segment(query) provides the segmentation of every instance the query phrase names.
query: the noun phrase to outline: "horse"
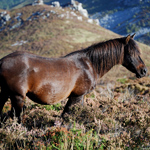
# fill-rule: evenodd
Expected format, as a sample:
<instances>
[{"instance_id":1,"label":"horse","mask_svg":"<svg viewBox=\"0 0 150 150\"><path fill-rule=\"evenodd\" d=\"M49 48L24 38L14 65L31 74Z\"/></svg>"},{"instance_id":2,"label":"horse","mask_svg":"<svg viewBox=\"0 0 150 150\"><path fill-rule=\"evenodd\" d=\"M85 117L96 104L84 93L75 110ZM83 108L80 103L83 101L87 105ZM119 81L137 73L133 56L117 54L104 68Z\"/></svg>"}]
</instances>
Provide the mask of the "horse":
<instances>
[{"instance_id":1,"label":"horse","mask_svg":"<svg viewBox=\"0 0 150 150\"><path fill-rule=\"evenodd\" d=\"M78 50L70 53L64 56L57 58L48 58L39 56L28 52L22 51L17 51L10 54L0 59L0 85L1 89L0 98L0 115L2 112L3 107L9 97L11 101L11 106L10 117L14 117L14 114L18 118L18 122L22 121L21 120L20 115L24 106L24 101L27 97L35 102L40 104L49 105L60 102L60 101L68 98L68 100L61 115L62 118L64 118L64 114L68 113L71 105L83 100L83 96L95 89L98 79L108 72L113 66L120 64L136 75L137 79L145 76L147 72L147 68L141 58L140 48L134 40L134 35L113 39L107 41L94 44L84 49Z\"/></svg>"}]
</instances>

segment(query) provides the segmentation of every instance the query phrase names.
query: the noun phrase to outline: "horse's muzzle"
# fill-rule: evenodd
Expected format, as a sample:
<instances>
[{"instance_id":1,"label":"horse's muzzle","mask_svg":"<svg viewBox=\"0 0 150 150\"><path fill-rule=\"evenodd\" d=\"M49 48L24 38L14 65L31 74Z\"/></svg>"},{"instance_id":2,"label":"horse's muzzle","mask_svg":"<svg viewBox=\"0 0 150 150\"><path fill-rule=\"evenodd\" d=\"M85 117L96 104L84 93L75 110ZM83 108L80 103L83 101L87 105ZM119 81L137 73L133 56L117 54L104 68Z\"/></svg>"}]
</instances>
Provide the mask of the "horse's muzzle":
<instances>
[{"instance_id":1,"label":"horse's muzzle","mask_svg":"<svg viewBox=\"0 0 150 150\"><path fill-rule=\"evenodd\" d=\"M141 78L145 76L147 73L147 68L142 68L139 73L136 74L137 79L138 78Z\"/></svg>"}]
</instances>

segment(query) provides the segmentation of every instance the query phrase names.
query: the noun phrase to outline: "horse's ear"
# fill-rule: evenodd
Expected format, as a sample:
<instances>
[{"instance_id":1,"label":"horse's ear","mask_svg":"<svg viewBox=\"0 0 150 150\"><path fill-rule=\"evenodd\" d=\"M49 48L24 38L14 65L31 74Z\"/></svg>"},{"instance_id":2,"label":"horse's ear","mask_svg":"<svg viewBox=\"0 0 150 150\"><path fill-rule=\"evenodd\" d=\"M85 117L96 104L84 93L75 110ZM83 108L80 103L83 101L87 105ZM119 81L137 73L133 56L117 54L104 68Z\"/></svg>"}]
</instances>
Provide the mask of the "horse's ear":
<instances>
[{"instance_id":1,"label":"horse's ear","mask_svg":"<svg viewBox=\"0 0 150 150\"><path fill-rule=\"evenodd\" d=\"M129 34L125 39L125 44L127 45L129 41L131 38L131 36Z\"/></svg>"},{"instance_id":2,"label":"horse's ear","mask_svg":"<svg viewBox=\"0 0 150 150\"><path fill-rule=\"evenodd\" d=\"M130 37L133 39L136 33L135 33Z\"/></svg>"}]
</instances>

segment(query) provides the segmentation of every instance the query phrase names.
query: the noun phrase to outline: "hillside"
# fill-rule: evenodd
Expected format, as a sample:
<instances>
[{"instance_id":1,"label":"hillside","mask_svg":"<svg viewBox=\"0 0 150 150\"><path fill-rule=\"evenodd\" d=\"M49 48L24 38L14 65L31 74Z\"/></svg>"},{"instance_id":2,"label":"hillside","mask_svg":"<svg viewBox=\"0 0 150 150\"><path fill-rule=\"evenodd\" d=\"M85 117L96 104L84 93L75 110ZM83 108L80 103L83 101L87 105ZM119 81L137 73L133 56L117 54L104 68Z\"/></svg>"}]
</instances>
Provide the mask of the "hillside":
<instances>
[{"instance_id":1,"label":"hillside","mask_svg":"<svg viewBox=\"0 0 150 150\"><path fill-rule=\"evenodd\" d=\"M76 11L72 11L68 8L64 9L55 7L52 7L48 5L44 5L42 6L28 6L18 9L13 10L9 12L11 19L5 24L1 27L0 37L1 47L1 53L9 53L10 51L21 50L27 50L38 53L42 55L46 55L46 57L48 53L51 56L61 56L65 54L74 50L80 49L84 47L87 47L93 43L112 38L118 37L118 35L104 29L94 23L93 24L87 23L89 18L86 18ZM14 44L20 41L25 41L25 43L21 45ZM109 37L105 36L109 34Z\"/></svg>"},{"instance_id":2,"label":"hillside","mask_svg":"<svg viewBox=\"0 0 150 150\"><path fill-rule=\"evenodd\" d=\"M83 3L84 8L86 8L93 19L94 18L98 19L100 20L100 24L101 26L121 35L127 35L127 34L136 32L137 36L135 37L138 41L146 44L149 45L150 36L149 31L150 33L150 27L149 29L150 22L149 18L150 14L150 4L149 0L144 0L140 1L134 0L132 2L128 0L122 1L124 0L116 0L112 1L106 0L100 0L102 1L96 0L91 1L83 0L77 0L82 3ZM20 8L28 4L30 4L34 2L34 0L18 0L16 1L12 0L8 2L1 2L1 8L6 9L10 8L8 9ZM70 0L57 0L63 5L70 2ZM50 3L56 0L44 0L45 5L46 4L52 4Z\"/></svg>"},{"instance_id":3,"label":"hillside","mask_svg":"<svg viewBox=\"0 0 150 150\"><path fill-rule=\"evenodd\" d=\"M25 101L26 109L22 116L22 124L18 124L15 119L9 119L5 122L0 123L0 149L20 149L24 150L29 149L48 149L52 150L61 149L71 150L84 149L96 150L111 149L128 149L149 148L150 144L150 93L150 78L148 73L146 77L137 80L134 75L121 66L116 66L100 80L95 90L89 94L85 96L83 106L80 104L72 106L71 113L66 116L66 118L61 127L60 125L62 121L59 116L63 110L66 103L66 100L54 105L41 105L33 102L27 98ZM84 17L78 12L69 8L53 7L49 5L26 6L22 8L11 10L5 14L8 18L10 17L6 23L1 23L0 30L0 58L11 52L19 50L29 51L36 54L47 57L59 57L73 51L81 49L98 42L120 37L120 35L114 33L96 24L95 19L91 24L88 18ZM148 68L149 71L150 68L150 47L144 44L138 43L142 53L142 57ZM3 110L5 116L10 109L10 101L8 101Z\"/></svg>"}]
</instances>

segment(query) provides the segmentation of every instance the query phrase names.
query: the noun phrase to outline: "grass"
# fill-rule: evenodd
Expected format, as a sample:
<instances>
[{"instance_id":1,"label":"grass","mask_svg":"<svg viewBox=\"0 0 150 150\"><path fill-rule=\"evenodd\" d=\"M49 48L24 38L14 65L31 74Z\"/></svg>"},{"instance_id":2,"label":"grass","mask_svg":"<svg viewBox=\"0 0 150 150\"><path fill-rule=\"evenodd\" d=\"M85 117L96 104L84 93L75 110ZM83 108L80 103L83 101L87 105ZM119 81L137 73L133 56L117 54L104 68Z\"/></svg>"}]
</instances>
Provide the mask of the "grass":
<instances>
[{"instance_id":1,"label":"grass","mask_svg":"<svg viewBox=\"0 0 150 150\"><path fill-rule=\"evenodd\" d=\"M125 84L128 80L125 78L120 78L122 79L117 79L117 81L123 84Z\"/></svg>"},{"instance_id":2,"label":"grass","mask_svg":"<svg viewBox=\"0 0 150 150\"><path fill-rule=\"evenodd\" d=\"M84 134L82 130L78 130L75 128L69 131L66 130L66 128L60 127L62 128L54 127L51 129L47 129L38 133L30 131L24 130L26 131L20 132L18 133L16 129L18 127L20 130L20 126L14 123L13 133L5 135L5 132L2 136L1 134L1 138L3 138L8 135L11 136L11 137L4 141L9 145L5 145L5 148L8 149L42 149L55 150L53 149L61 150L65 149L65 150L69 149L69 150L73 149L71 150L98 149L103 149L106 143L106 142L103 138L100 143L98 139L98 135L93 133L92 130L85 133ZM23 140L21 136L21 135L30 137L30 138ZM13 139L12 137L13 135Z\"/></svg>"},{"instance_id":3,"label":"grass","mask_svg":"<svg viewBox=\"0 0 150 150\"><path fill-rule=\"evenodd\" d=\"M30 101L26 100L26 104L27 108L22 116L22 124L18 124L16 120L8 119L5 123L1 123L0 133L0 137L2 140L0 143L0 148L3 149L37 149L62 150L64 149L69 150L92 150L115 149L132 149L145 148L150 145L150 118L149 105L150 101L147 97L150 93L141 96L132 92L128 91L124 93L119 93L112 89L114 96L113 98L108 97L95 91L85 97L84 102L84 106L78 105L72 106L71 110L71 114L67 115L61 127L60 125L62 121L59 117L63 109L66 102L64 101L55 105L42 105L36 104ZM104 92L108 90L106 85ZM98 92L99 87L98 85L97 90ZM123 84L119 84L120 86Z\"/></svg>"},{"instance_id":4,"label":"grass","mask_svg":"<svg viewBox=\"0 0 150 150\"><path fill-rule=\"evenodd\" d=\"M100 38L100 34L99 36L95 33L93 33L84 29L75 28L65 31L70 37L71 34L71 37L74 43L80 43L91 42L95 42L97 38Z\"/></svg>"},{"instance_id":5,"label":"grass","mask_svg":"<svg viewBox=\"0 0 150 150\"><path fill-rule=\"evenodd\" d=\"M45 108L47 110L51 110L60 111L61 109L61 105L62 104L58 103L54 105L46 105L42 107Z\"/></svg>"}]
</instances>

